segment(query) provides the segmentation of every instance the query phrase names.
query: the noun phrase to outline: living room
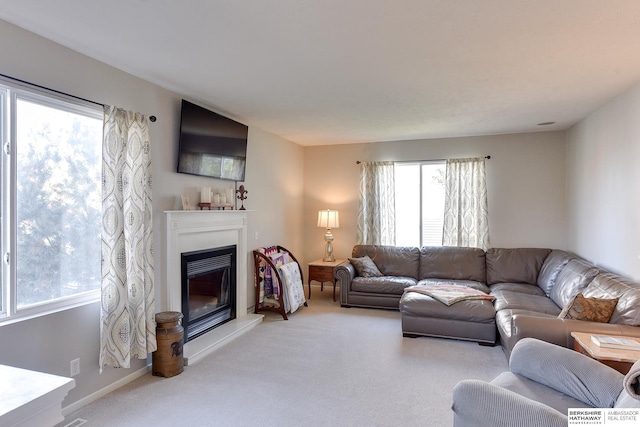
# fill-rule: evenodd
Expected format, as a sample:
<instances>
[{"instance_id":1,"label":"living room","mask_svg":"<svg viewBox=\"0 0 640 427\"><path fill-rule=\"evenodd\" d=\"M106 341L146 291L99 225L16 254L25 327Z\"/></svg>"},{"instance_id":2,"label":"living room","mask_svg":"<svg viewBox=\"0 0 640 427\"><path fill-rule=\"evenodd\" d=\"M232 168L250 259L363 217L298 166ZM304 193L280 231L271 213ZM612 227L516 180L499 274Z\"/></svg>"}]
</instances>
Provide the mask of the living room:
<instances>
[{"instance_id":1,"label":"living room","mask_svg":"<svg viewBox=\"0 0 640 427\"><path fill-rule=\"evenodd\" d=\"M598 50L603 62L612 61L609 73L620 75L614 84L591 98L592 108L567 126L548 131L506 132L494 135L465 135L328 145L303 145L250 123L246 178L249 245L251 249L278 243L299 254L303 264L320 257L324 250L323 230L316 227L317 210L329 208L340 211L340 228L335 230L334 252L341 258L349 256L356 241L359 172L355 161L435 159L491 155L487 170L491 239L493 247L543 247L568 249L603 267L638 281L640 277L640 228L640 193L633 188L640 179L636 161L640 152L640 59L624 62L624 68ZM5 21L0 21L0 52L2 56L2 74L87 99L155 115L159 119L151 125L156 271L158 312L166 307L164 265L166 236L163 211L176 208L176 198L185 193L197 202L201 186L217 185L209 179L175 173L181 99L190 96L160 86L75 51ZM70 359L81 358L82 370L63 405L73 409L103 390L112 390L125 383L132 374L146 370L147 360L133 360L131 369L98 371L100 303L96 302L64 311L0 326L1 364L68 376ZM207 107L232 116L234 111L212 101ZM253 276L248 273L248 307L253 306ZM637 33L629 35L627 45L637 53ZM533 125L555 117L533 118ZM597 77L583 84L598 87Z\"/></svg>"}]
</instances>

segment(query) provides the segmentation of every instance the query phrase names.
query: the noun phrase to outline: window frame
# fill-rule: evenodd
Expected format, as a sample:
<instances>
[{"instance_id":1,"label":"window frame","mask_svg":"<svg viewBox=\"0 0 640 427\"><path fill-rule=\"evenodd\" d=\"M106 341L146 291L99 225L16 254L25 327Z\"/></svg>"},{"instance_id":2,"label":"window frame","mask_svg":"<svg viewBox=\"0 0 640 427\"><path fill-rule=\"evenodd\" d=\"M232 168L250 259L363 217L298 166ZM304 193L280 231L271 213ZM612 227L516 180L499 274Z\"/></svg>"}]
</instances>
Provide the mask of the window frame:
<instances>
[{"instance_id":1,"label":"window frame","mask_svg":"<svg viewBox=\"0 0 640 427\"><path fill-rule=\"evenodd\" d=\"M419 215L419 221L416 226L417 230L416 231L418 236L419 246L417 247L423 247L425 242L423 240L424 214L423 185L424 179L423 172L423 166L428 165L439 165L446 168L446 160L442 159L436 159L432 160L420 160L398 161L394 161L394 167L401 166L418 166L418 195L419 199L418 203ZM398 221L397 217L395 221ZM442 244L438 245L442 247Z\"/></svg>"},{"instance_id":2,"label":"window frame","mask_svg":"<svg viewBox=\"0 0 640 427\"><path fill-rule=\"evenodd\" d=\"M17 203L11 203L17 200L17 158L16 154L17 126L17 117L15 113L18 100L24 100L48 107L103 120L103 109L94 103L23 82L11 80L0 76L0 135L1 139L0 186L2 193L0 201L0 326L50 314L93 303L100 301L100 288L89 291L32 304L18 308L17 303L17 257L13 255L17 253Z\"/></svg>"}]
</instances>

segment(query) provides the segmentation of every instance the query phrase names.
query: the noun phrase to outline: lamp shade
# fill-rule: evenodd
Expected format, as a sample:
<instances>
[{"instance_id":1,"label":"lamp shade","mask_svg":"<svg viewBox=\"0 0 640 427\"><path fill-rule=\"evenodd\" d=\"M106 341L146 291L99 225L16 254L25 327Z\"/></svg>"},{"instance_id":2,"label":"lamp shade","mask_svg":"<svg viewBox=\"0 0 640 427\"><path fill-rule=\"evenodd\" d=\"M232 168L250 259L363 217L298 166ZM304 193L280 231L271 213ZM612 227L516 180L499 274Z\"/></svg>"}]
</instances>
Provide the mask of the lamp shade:
<instances>
[{"instance_id":1,"label":"lamp shade","mask_svg":"<svg viewBox=\"0 0 640 427\"><path fill-rule=\"evenodd\" d=\"M328 209L326 210L322 210L318 212L318 216L317 227L329 229L334 228L339 228L339 212L336 210L332 210Z\"/></svg>"}]
</instances>

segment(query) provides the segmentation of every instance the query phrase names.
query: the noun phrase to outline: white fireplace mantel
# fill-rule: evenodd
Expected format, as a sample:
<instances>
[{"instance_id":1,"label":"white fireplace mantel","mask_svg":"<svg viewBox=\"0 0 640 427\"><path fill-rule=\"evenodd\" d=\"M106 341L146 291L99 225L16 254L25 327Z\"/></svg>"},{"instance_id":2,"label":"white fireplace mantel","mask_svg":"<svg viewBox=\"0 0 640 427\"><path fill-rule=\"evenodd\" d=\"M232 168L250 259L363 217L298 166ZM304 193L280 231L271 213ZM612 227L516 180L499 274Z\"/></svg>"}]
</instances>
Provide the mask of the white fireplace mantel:
<instances>
[{"instance_id":1,"label":"white fireplace mantel","mask_svg":"<svg viewBox=\"0 0 640 427\"><path fill-rule=\"evenodd\" d=\"M183 253L232 245L236 245L236 277L237 281L236 298L236 318L184 344L185 364L193 364L225 343L249 330L260 322L264 316L247 313L247 261L248 257L247 234L247 211L235 210L203 210L199 211L165 211L167 231L166 264L166 288L167 310L181 312L181 257Z\"/></svg>"}]
</instances>

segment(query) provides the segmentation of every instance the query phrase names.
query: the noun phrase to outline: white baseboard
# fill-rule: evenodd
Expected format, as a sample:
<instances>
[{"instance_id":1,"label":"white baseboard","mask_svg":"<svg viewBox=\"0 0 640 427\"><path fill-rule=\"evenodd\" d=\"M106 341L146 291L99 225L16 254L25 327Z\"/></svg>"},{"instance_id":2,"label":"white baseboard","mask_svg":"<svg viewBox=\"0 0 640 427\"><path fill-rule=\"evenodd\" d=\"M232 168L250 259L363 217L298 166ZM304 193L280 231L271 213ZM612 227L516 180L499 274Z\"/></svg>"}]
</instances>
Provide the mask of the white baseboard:
<instances>
[{"instance_id":1,"label":"white baseboard","mask_svg":"<svg viewBox=\"0 0 640 427\"><path fill-rule=\"evenodd\" d=\"M81 399L66 407L62 408L62 413L65 417L89 404L127 384L145 375L151 371L153 365L149 364L144 367L121 379Z\"/></svg>"}]
</instances>

